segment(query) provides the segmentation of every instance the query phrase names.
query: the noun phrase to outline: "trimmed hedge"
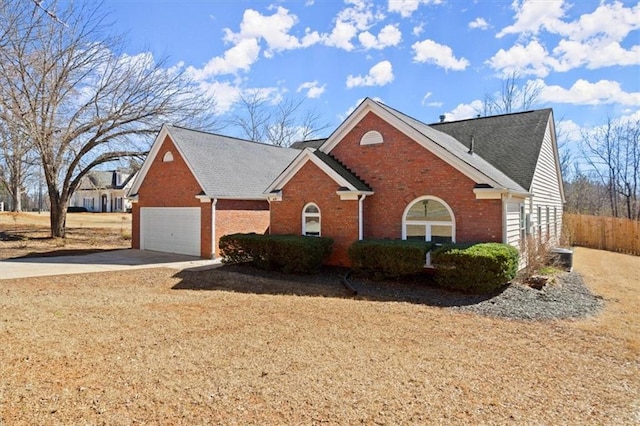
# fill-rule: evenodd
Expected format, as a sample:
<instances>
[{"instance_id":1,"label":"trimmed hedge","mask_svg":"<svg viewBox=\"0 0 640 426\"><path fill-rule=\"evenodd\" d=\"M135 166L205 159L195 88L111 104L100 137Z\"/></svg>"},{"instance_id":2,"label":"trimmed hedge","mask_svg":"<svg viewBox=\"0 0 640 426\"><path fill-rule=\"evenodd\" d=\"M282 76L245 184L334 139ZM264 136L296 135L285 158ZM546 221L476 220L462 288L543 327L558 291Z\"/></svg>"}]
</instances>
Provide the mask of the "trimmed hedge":
<instances>
[{"instance_id":1,"label":"trimmed hedge","mask_svg":"<svg viewBox=\"0 0 640 426\"><path fill-rule=\"evenodd\" d=\"M514 278L517 272L519 255L517 249L510 245L495 243L484 243L466 247L461 247L454 245L444 246L432 252L431 257L432 264L437 268L436 281L441 286L464 291L478 293L489 293L499 288Z\"/></svg>"},{"instance_id":2,"label":"trimmed hedge","mask_svg":"<svg viewBox=\"0 0 640 426\"><path fill-rule=\"evenodd\" d=\"M418 274L423 271L427 252L434 247L433 243L422 241L379 239L355 241L349 248L348 252L353 268L356 272L364 272L373 275L375 279L396 278L401 276Z\"/></svg>"},{"instance_id":3,"label":"trimmed hedge","mask_svg":"<svg viewBox=\"0 0 640 426\"><path fill-rule=\"evenodd\" d=\"M291 235L265 235L250 233L248 234L232 234L221 237L219 243L223 263L238 263L250 261L259 268L271 270L279 270L289 273L312 273L317 271L331 252L332 238Z\"/></svg>"}]
</instances>

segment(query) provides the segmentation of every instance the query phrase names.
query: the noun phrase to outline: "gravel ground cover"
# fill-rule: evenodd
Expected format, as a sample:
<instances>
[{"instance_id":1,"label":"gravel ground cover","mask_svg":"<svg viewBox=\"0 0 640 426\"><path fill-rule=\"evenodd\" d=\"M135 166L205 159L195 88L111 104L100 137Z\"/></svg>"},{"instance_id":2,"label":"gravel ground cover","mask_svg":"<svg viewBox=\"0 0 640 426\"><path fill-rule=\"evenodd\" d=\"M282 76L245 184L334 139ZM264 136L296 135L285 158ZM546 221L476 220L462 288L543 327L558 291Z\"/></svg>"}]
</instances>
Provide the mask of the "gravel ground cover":
<instances>
[{"instance_id":1,"label":"gravel ground cover","mask_svg":"<svg viewBox=\"0 0 640 426\"><path fill-rule=\"evenodd\" d=\"M576 268L590 292L603 297L604 306L595 315L565 320L518 320L467 312L472 304L455 308L420 302L409 297L394 300L392 292L377 299L362 293L353 299L340 284L310 283L301 289L300 282L254 276L229 269L195 272L158 269L0 281L0 424L500 424L634 424L640 422L640 315L639 311L640 258L579 248L575 256ZM564 281L558 286L568 289L574 284Z\"/></svg>"}]
</instances>

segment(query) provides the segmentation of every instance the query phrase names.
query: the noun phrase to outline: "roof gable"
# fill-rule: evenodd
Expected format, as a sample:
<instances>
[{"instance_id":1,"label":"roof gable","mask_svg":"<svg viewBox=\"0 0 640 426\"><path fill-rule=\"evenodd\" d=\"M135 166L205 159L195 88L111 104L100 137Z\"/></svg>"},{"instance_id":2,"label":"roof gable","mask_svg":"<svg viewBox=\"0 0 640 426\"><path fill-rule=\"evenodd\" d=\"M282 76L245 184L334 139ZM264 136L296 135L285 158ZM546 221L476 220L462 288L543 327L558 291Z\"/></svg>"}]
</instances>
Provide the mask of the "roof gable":
<instances>
[{"instance_id":1,"label":"roof gable","mask_svg":"<svg viewBox=\"0 0 640 426\"><path fill-rule=\"evenodd\" d=\"M280 147L168 125L164 125L158 135L146 160L132 187L131 193L137 193L151 164L156 156L165 137L169 136L206 196L213 198L244 199L265 199L264 190L287 166L299 152L298 150Z\"/></svg>"},{"instance_id":2,"label":"roof gable","mask_svg":"<svg viewBox=\"0 0 640 426\"><path fill-rule=\"evenodd\" d=\"M329 154L334 147L370 112L372 112L398 129L423 147L454 167L478 184L487 184L492 187L517 192L527 192L522 186L478 155L470 153L467 147L455 138L451 136L383 104L367 98L355 110L331 135L324 144L320 147L320 151Z\"/></svg>"},{"instance_id":3,"label":"roof gable","mask_svg":"<svg viewBox=\"0 0 640 426\"><path fill-rule=\"evenodd\" d=\"M348 191L368 193L372 192L371 188L357 176L341 163L331 156L321 152L312 148L304 148L295 159L269 186L265 192L265 194L281 190L295 175L306 163L310 161L318 167L341 187Z\"/></svg>"}]
</instances>

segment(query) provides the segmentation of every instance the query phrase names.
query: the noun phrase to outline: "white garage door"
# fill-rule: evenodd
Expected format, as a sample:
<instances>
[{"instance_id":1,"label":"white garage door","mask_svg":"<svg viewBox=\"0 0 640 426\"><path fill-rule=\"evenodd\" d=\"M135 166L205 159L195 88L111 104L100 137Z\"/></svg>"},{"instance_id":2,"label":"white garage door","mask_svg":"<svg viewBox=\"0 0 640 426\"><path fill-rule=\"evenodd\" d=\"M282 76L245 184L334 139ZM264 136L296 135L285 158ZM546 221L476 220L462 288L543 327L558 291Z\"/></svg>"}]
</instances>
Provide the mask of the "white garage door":
<instances>
[{"instance_id":1,"label":"white garage door","mask_svg":"<svg viewBox=\"0 0 640 426\"><path fill-rule=\"evenodd\" d=\"M157 208L147 207L140 209L141 249L196 256L200 257L200 230L201 226L200 215L200 208L181 208L177 207Z\"/></svg>"}]
</instances>

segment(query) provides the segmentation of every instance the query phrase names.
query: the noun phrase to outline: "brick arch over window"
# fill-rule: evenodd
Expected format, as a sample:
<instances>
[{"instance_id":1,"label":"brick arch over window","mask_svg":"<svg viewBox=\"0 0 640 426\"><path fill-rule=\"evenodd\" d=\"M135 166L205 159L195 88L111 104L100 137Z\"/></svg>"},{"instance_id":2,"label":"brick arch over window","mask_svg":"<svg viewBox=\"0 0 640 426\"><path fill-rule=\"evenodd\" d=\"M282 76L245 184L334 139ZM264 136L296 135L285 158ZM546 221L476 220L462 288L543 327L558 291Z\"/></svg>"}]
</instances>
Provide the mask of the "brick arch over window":
<instances>
[{"instance_id":1,"label":"brick arch over window","mask_svg":"<svg viewBox=\"0 0 640 426\"><path fill-rule=\"evenodd\" d=\"M410 202L404 210L402 221L402 239L410 239L432 241L438 243L450 243L456 241L455 234L455 217L452 210L447 203L438 197L430 196L422 196Z\"/></svg>"},{"instance_id":2,"label":"brick arch over window","mask_svg":"<svg viewBox=\"0 0 640 426\"><path fill-rule=\"evenodd\" d=\"M302 214L302 234L309 236L321 236L321 213L319 207L314 203L309 203L304 206Z\"/></svg>"}]
</instances>

